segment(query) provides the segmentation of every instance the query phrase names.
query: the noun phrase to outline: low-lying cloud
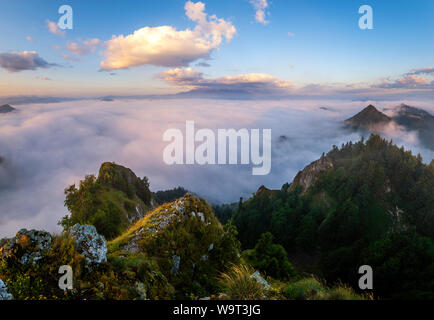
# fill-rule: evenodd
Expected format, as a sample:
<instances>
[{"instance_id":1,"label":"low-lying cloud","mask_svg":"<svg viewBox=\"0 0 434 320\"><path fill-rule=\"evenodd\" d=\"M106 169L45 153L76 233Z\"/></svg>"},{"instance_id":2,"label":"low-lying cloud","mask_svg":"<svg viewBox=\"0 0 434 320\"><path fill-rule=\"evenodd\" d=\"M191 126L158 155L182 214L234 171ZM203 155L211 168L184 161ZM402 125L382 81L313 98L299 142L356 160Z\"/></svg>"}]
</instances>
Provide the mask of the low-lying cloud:
<instances>
[{"instance_id":1,"label":"low-lying cloud","mask_svg":"<svg viewBox=\"0 0 434 320\"><path fill-rule=\"evenodd\" d=\"M180 185L214 202L236 202L240 196L247 198L262 184L270 188L279 188L285 183L291 181L298 171L335 145L360 139L359 133L351 133L342 129L342 121L359 111L369 103L376 105L380 110L403 102L433 111L433 104L426 102L399 101L393 102L330 101L308 100L299 101L281 100L243 101L199 99L145 99L141 100L116 100L109 102L94 100L71 101L54 103L21 105L17 107L18 111L0 116L0 181L0 237L11 236L21 228L31 228L59 231L57 223L67 212L64 206L64 188L73 183L78 183L86 174L97 173L101 162L113 161L131 168L138 176L149 176L152 191L169 188ZM252 176L250 165L166 165L163 160L163 151L167 144L162 138L164 131L170 128L178 128L184 132L186 120L193 120L197 128L209 128L213 130L220 128L272 129L272 165L270 174L266 176ZM425 161L430 162L434 153L419 146L416 135L395 128L388 133L393 136L394 142L421 153Z\"/></svg>"}]
</instances>

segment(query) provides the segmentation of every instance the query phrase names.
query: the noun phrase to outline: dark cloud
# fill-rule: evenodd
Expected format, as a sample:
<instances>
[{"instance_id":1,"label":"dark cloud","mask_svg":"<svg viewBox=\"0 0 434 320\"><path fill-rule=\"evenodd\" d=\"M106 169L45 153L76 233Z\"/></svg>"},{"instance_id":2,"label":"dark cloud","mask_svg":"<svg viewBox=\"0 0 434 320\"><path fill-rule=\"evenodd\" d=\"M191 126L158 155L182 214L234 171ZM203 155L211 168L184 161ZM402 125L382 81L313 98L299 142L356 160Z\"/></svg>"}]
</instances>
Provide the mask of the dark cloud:
<instances>
[{"instance_id":1,"label":"dark cloud","mask_svg":"<svg viewBox=\"0 0 434 320\"><path fill-rule=\"evenodd\" d=\"M39 56L37 52L31 51L25 51L23 52L18 52L0 53L0 66L10 72L18 72L26 70L35 70L39 68L47 68L51 67L58 66L57 64L49 63Z\"/></svg>"},{"instance_id":2,"label":"dark cloud","mask_svg":"<svg viewBox=\"0 0 434 320\"><path fill-rule=\"evenodd\" d=\"M200 62L198 63L194 66L203 67L210 67L211 65L205 62Z\"/></svg>"},{"instance_id":3,"label":"dark cloud","mask_svg":"<svg viewBox=\"0 0 434 320\"><path fill-rule=\"evenodd\" d=\"M427 68L423 68L415 69L411 70L408 74L418 75L421 74L430 75L434 75L434 68L432 67L425 67Z\"/></svg>"}]
</instances>

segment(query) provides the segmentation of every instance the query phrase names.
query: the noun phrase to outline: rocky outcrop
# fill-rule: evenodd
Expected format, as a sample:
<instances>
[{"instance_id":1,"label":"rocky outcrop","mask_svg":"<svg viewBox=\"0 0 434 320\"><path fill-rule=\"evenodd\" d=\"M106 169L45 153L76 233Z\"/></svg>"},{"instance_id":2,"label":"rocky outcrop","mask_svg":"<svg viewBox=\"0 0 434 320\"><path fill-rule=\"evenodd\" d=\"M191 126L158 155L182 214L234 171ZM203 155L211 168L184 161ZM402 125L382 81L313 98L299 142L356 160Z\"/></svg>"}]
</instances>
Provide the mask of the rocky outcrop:
<instances>
[{"instance_id":1,"label":"rocky outcrop","mask_svg":"<svg viewBox=\"0 0 434 320\"><path fill-rule=\"evenodd\" d=\"M301 171L298 172L289 188L290 191L295 189L296 186L302 186L303 192L307 190L317 179L320 173L333 168L333 163L330 158L326 156L322 156L321 158L313 162L307 166Z\"/></svg>"},{"instance_id":2,"label":"rocky outcrop","mask_svg":"<svg viewBox=\"0 0 434 320\"><path fill-rule=\"evenodd\" d=\"M7 286L0 278L0 300L13 300L13 295L9 293Z\"/></svg>"},{"instance_id":3,"label":"rocky outcrop","mask_svg":"<svg viewBox=\"0 0 434 320\"><path fill-rule=\"evenodd\" d=\"M262 277L258 271L256 271L249 277L254 279L261 284L266 288L269 288L270 286L270 284Z\"/></svg>"},{"instance_id":4,"label":"rocky outcrop","mask_svg":"<svg viewBox=\"0 0 434 320\"><path fill-rule=\"evenodd\" d=\"M181 257L177 255L173 255L172 258L173 266L171 270L171 273L175 275L178 273L179 267L180 265Z\"/></svg>"},{"instance_id":5,"label":"rocky outcrop","mask_svg":"<svg viewBox=\"0 0 434 320\"><path fill-rule=\"evenodd\" d=\"M266 188L264 185L261 185L256 192L255 196L260 196L264 194L270 197L274 194L279 192L281 190L274 190Z\"/></svg>"},{"instance_id":6,"label":"rocky outcrop","mask_svg":"<svg viewBox=\"0 0 434 320\"><path fill-rule=\"evenodd\" d=\"M107 248L106 243L104 236L98 234L95 227L91 225L85 225L75 224L69 231L75 242L77 251L84 256L88 265L94 265L99 264L106 261Z\"/></svg>"},{"instance_id":7,"label":"rocky outcrop","mask_svg":"<svg viewBox=\"0 0 434 320\"><path fill-rule=\"evenodd\" d=\"M232 234L222 226L214 214L209 204L204 200L190 194L185 195L174 201L159 206L137 222L123 234L108 243L108 253L109 261L117 261L121 264L126 266L131 274L139 273L139 269L133 266L140 266L141 280L146 290L146 296L151 299L157 295L156 289L160 283L165 283L163 290L167 294L176 290L191 286L193 282L201 283L207 279L215 277L228 265L238 260L238 248ZM145 291L134 286L135 292ZM163 296L161 292L157 294L159 298ZM142 276L147 273L147 277Z\"/></svg>"},{"instance_id":8,"label":"rocky outcrop","mask_svg":"<svg viewBox=\"0 0 434 320\"><path fill-rule=\"evenodd\" d=\"M19 261L24 265L30 264L36 264L39 260L43 258L44 252L50 248L51 244L52 238L50 234L44 231L22 229L17 232L16 236L8 240L0 249L0 257L7 257L19 251L23 252Z\"/></svg>"}]
</instances>

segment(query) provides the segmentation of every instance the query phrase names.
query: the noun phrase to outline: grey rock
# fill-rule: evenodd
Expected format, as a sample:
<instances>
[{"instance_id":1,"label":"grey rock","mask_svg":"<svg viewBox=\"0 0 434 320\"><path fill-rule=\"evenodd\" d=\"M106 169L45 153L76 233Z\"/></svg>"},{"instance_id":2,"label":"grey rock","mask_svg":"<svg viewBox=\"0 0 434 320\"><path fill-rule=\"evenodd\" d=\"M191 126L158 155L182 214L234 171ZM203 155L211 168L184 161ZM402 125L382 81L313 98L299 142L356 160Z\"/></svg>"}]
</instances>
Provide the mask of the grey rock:
<instances>
[{"instance_id":1,"label":"grey rock","mask_svg":"<svg viewBox=\"0 0 434 320\"><path fill-rule=\"evenodd\" d=\"M13 295L8 292L8 289L6 284L0 279L0 300L13 300Z\"/></svg>"},{"instance_id":2,"label":"grey rock","mask_svg":"<svg viewBox=\"0 0 434 320\"><path fill-rule=\"evenodd\" d=\"M180 262L181 259L180 256L174 255L172 257L173 262L173 266L171 270L171 273L175 275L178 273Z\"/></svg>"},{"instance_id":3,"label":"grey rock","mask_svg":"<svg viewBox=\"0 0 434 320\"><path fill-rule=\"evenodd\" d=\"M220 300L224 300L229 299L229 296L228 295L224 293L220 293L218 296L219 301Z\"/></svg>"},{"instance_id":4,"label":"grey rock","mask_svg":"<svg viewBox=\"0 0 434 320\"><path fill-rule=\"evenodd\" d=\"M269 288L270 286L268 282L262 277L258 271L255 271L250 277L250 278L254 278L255 279L265 287L265 288Z\"/></svg>"},{"instance_id":5,"label":"grey rock","mask_svg":"<svg viewBox=\"0 0 434 320\"><path fill-rule=\"evenodd\" d=\"M17 232L16 236L8 240L2 247L0 251L0 257L8 257L13 253L13 249L19 246L24 249L24 253L21 257L20 262L24 265L30 264L35 264L43 258L44 252L50 248L52 239L51 235L47 232L43 231L22 229Z\"/></svg>"},{"instance_id":6,"label":"grey rock","mask_svg":"<svg viewBox=\"0 0 434 320\"><path fill-rule=\"evenodd\" d=\"M320 173L328 170L334 167L331 159L325 155L319 159L311 163L302 170L298 172L289 188L289 192L290 191L294 190L297 185L301 186L304 192L311 186L315 183Z\"/></svg>"},{"instance_id":7,"label":"grey rock","mask_svg":"<svg viewBox=\"0 0 434 320\"><path fill-rule=\"evenodd\" d=\"M76 246L76 250L84 256L88 265L92 265L99 264L106 261L106 257L107 249L106 242L104 236L98 234L95 227L91 225L85 225L75 224L69 231L71 235L74 239Z\"/></svg>"},{"instance_id":8,"label":"grey rock","mask_svg":"<svg viewBox=\"0 0 434 320\"><path fill-rule=\"evenodd\" d=\"M137 282L135 283L136 291L140 297L139 299L142 300L147 300L147 294L145 285L141 282Z\"/></svg>"},{"instance_id":9,"label":"grey rock","mask_svg":"<svg viewBox=\"0 0 434 320\"><path fill-rule=\"evenodd\" d=\"M202 212L198 212L197 214L200 218L202 221L203 222L205 222L205 218L203 213Z\"/></svg>"}]
</instances>

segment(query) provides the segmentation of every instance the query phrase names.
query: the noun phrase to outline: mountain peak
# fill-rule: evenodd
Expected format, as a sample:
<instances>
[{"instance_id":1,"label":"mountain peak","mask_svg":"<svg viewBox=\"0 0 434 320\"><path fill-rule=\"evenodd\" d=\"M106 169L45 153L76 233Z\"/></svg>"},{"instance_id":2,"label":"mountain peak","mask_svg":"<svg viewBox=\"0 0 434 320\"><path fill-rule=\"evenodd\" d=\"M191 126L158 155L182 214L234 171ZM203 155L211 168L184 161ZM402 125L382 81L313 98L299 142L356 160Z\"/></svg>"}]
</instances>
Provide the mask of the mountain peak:
<instances>
[{"instance_id":1,"label":"mountain peak","mask_svg":"<svg viewBox=\"0 0 434 320\"><path fill-rule=\"evenodd\" d=\"M371 104L365 108L354 116L344 121L351 126L357 128L369 129L370 131L374 127L379 124L383 124L392 121L388 116L381 112L374 106Z\"/></svg>"},{"instance_id":2,"label":"mountain peak","mask_svg":"<svg viewBox=\"0 0 434 320\"><path fill-rule=\"evenodd\" d=\"M379 112L378 110L374 105L370 104L363 110L371 111L375 111Z\"/></svg>"},{"instance_id":3,"label":"mountain peak","mask_svg":"<svg viewBox=\"0 0 434 320\"><path fill-rule=\"evenodd\" d=\"M17 110L8 104L3 104L5 105L1 105L0 108L0 113L6 113L11 112L15 110Z\"/></svg>"}]
</instances>

